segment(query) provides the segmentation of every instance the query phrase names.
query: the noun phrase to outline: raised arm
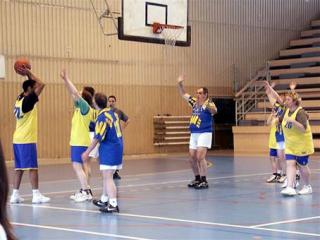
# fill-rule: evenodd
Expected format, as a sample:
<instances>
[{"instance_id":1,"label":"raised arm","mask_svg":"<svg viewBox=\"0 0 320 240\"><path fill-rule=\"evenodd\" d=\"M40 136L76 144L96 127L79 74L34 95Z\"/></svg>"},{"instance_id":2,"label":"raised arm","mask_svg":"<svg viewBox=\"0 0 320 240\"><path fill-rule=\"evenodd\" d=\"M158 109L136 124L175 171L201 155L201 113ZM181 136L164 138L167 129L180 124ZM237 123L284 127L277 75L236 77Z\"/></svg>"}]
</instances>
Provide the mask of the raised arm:
<instances>
[{"instance_id":1,"label":"raised arm","mask_svg":"<svg viewBox=\"0 0 320 240\"><path fill-rule=\"evenodd\" d=\"M35 83L34 91L37 96L39 96L44 88L45 86L44 82L41 81L37 76L32 73L30 69L26 68L25 67L26 74L30 80L31 79L33 80L37 83Z\"/></svg>"},{"instance_id":2,"label":"raised arm","mask_svg":"<svg viewBox=\"0 0 320 240\"><path fill-rule=\"evenodd\" d=\"M70 80L65 69L63 70L62 71L60 75L62 79L63 79L66 86L68 90L74 101L76 101L80 99L81 97L80 93L78 91L74 85Z\"/></svg>"},{"instance_id":3,"label":"raised arm","mask_svg":"<svg viewBox=\"0 0 320 240\"><path fill-rule=\"evenodd\" d=\"M186 93L183 86L184 76L182 73L181 76L180 74L177 81L178 83L178 90L180 95L186 100L188 100L190 96L190 94Z\"/></svg>"},{"instance_id":4,"label":"raised arm","mask_svg":"<svg viewBox=\"0 0 320 240\"><path fill-rule=\"evenodd\" d=\"M271 101L274 101L274 100L271 99L273 99L275 99L278 103L283 104L283 100L282 99L274 89L270 85L268 81L263 82L265 83L265 87L267 95L269 99L270 102L273 106L274 102L272 103ZM270 99L272 100L270 101Z\"/></svg>"}]
</instances>

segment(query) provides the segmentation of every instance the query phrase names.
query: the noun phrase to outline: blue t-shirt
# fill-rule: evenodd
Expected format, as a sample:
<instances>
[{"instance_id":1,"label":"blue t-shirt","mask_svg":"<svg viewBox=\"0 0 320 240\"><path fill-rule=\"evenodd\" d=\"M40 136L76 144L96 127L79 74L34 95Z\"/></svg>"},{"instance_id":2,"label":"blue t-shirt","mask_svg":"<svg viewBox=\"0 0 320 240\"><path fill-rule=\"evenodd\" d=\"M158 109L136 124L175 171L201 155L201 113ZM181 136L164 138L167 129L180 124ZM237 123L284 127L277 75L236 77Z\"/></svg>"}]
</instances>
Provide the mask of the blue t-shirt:
<instances>
[{"instance_id":1,"label":"blue t-shirt","mask_svg":"<svg viewBox=\"0 0 320 240\"><path fill-rule=\"evenodd\" d=\"M95 129L95 138L100 142L99 149L99 154L100 164L105 165L111 166L118 165L122 164L123 150L122 134L120 127L120 121L118 115L109 109L103 109L99 114L96 120Z\"/></svg>"},{"instance_id":2,"label":"blue t-shirt","mask_svg":"<svg viewBox=\"0 0 320 240\"><path fill-rule=\"evenodd\" d=\"M196 103L196 98L190 96L188 101L190 106L192 107L192 115L190 119L190 122L189 129L191 133L197 133L212 132L213 130L212 123L213 125L212 117L212 113L204 105L200 106L199 107Z\"/></svg>"}]
</instances>

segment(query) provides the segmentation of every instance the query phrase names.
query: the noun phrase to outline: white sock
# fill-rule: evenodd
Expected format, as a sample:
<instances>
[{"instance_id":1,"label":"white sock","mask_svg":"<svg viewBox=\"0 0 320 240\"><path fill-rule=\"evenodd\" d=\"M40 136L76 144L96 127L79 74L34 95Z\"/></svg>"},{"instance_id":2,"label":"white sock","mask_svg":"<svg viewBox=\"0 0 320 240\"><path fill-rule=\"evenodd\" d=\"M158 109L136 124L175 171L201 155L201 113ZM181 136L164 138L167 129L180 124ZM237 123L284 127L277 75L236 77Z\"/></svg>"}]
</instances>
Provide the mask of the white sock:
<instances>
[{"instance_id":1,"label":"white sock","mask_svg":"<svg viewBox=\"0 0 320 240\"><path fill-rule=\"evenodd\" d=\"M34 189L32 190L33 196L35 195L39 195L40 193L39 189Z\"/></svg>"},{"instance_id":2,"label":"white sock","mask_svg":"<svg viewBox=\"0 0 320 240\"><path fill-rule=\"evenodd\" d=\"M108 196L103 194L103 196L102 194L100 200L105 203L106 202L108 202Z\"/></svg>"},{"instance_id":3,"label":"white sock","mask_svg":"<svg viewBox=\"0 0 320 240\"><path fill-rule=\"evenodd\" d=\"M12 194L13 195L19 195L19 190L17 189L13 189Z\"/></svg>"},{"instance_id":4,"label":"white sock","mask_svg":"<svg viewBox=\"0 0 320 240\"><path fill-rule=\"evenodd\" d=\"M109 201L110 204L115 207L116 205L117 207L117 199L115 198L110 198Z\"/></svg>"}]
</instances>

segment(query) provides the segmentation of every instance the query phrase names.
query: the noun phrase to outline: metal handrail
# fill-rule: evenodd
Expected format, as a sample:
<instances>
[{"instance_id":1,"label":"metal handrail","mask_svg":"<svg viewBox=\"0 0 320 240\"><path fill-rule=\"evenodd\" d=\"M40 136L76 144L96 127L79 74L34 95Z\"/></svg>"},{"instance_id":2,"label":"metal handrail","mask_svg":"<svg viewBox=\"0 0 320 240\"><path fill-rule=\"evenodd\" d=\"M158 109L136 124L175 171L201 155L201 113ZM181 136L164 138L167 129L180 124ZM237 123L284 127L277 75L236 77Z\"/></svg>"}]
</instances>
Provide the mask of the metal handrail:
<instances>
[{"instance_id":1,"label":"metal handrail","mask_svg":"<svg viewBox=\"0 0 320 240\"><path fill-rule=\"evenodd\" d=\"M258 72L255 77L251 80L239 91L235 94L235 98L236 104L235 108L236 114L236 125L238 125L239 121L245 119L245 115L257 107L258 102L262 99L265 101L264 91L262 93L263 85L259 84L261 78L263 78L269 81L270 79L270 64L268 61L264 69L258 71ZM266 108L264 105L264 112L266 112Z\"/></svg>"}]
</instances>

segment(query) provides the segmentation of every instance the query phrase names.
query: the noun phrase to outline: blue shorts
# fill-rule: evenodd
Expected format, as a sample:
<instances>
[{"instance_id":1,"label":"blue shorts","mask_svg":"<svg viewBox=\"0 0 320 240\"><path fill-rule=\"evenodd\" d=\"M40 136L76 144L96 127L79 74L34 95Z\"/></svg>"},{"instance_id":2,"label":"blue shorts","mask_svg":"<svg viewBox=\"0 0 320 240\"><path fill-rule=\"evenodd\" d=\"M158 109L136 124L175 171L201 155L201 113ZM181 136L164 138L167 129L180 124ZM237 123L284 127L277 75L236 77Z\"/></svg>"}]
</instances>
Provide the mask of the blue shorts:
<instances>
[{"instance_id":1,"label":"blue shorts","mask_svg":"<svg viewBox=\"0 0 320 240\"><path fill-rule=\"evenodd\" d=\"M309 156L310 155L303 156L299 156L288 154L285 155L286 160L294 160L300 165L304 166L308 164Z\"/></svg>"},{"instance_id":2,"label":"blue shorts","mask_svg":"<svg viewBox=\"0 0 320 240\"><path fill-rule=\"evenodd\" d=\"M34 143L30 143L28 144L13 144L15 167L16 170L21 170L36 169L38 168L37 155L37 151L36 144Z\"/></svg>"},{"instance_id":3,"label":"blue shorts","mask_svg":"<svg viewBox=\"0 0 320 240\"><path fill-rule=\"evenodd\" d=\"M120 144L114 144L106 145L100 144L99 149L99 153L100 165L114 166L123 164L122 163L123 153L123 147L122 143Z\"/></svg>"},{"instance_id":4,"label":"blue shorts","mask_svg":"<svg viewBox=\"0 0 320 240\"><path fill-rule=\"evenodd\" d=\"M83 162L81 158L82 153L86 151L87 149L87 147L85 146L71 146L71 161L74 162L75 162L83 164Z\"/></svg>"},{"instance_id":5,"label":"blue shorts","mask_svg":"<svg viewBox=\"0 0 320 240\"><path fill-rule=\"evenodd\" d=\"M278 156L277 151L277 149L270 148L270 152L269 153L270 157L277 157Z\"/></svg>"}]
</instances>

